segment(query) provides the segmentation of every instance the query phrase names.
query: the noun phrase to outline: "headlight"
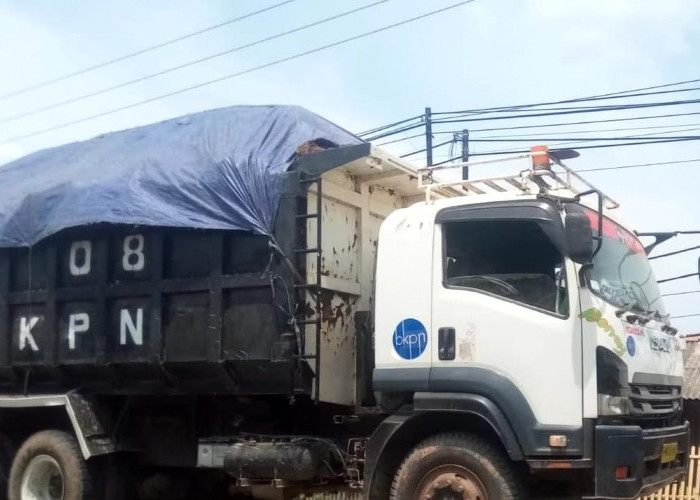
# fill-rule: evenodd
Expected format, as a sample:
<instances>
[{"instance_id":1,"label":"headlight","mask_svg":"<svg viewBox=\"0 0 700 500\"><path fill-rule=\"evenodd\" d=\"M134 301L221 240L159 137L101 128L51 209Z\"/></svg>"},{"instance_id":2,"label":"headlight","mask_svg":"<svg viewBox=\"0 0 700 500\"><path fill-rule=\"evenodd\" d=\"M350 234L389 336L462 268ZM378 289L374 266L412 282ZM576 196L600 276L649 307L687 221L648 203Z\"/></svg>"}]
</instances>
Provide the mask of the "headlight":
<instances>
[{"instance_id":1,"label":"headlight","mask_svg":"<svg viewBox=\"0 0 700 500\"><path fill-rule=\"evenodd\" d=\"M631 410L631 403L629 398L630 392L628 377L628 369L626 363L618 356L611 351L599 345L596 354L598 405L598 416L620 416L629 415Z\"/></svg>"},{"instance_id":2,"label":"headlight","mask_svg":"<svg viewBox=\"0 0 700 500\"><path fill-rule=\"evenodd\" d=\"M619 416L628 415L630 412L631 405L628 397L614 396L599 394L598 397L598 412L599 416Z\"/></svg>"}]
</instances>

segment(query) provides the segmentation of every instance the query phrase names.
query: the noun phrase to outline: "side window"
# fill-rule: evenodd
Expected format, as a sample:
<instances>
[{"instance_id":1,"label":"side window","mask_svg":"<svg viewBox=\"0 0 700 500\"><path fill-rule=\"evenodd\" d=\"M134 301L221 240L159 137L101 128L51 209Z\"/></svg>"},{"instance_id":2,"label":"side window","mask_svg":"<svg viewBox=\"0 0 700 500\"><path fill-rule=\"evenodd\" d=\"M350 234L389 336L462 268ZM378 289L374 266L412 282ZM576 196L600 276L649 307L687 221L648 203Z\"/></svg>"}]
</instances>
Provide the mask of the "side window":
<instances>
[{"instance_id":1,"label":"side window","mask_svg":"<svg viewBox=\"0 0 700 500\"><path fill-rule=\"evenodd\" d=\"M504 220L498 221L480 221L443 222L444 246L444 286L451 288L463 288L480 290L531 306L563 315L568 315L568 297L566 287L566 278L563 257L537 223L530 221Z\"/></svg>"}]
</instances>

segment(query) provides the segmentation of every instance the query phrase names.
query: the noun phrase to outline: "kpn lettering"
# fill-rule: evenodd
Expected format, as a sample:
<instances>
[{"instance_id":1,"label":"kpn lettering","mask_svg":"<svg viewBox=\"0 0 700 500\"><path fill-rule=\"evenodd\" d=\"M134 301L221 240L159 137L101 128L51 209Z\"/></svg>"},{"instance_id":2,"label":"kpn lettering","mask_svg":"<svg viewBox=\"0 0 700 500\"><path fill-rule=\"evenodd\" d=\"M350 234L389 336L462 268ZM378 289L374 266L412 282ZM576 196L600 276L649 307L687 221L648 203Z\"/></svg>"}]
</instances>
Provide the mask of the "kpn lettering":
<instances>
[{"instance_id":1,"label":"kpn lettering","mask_svg":"<svg viewBox=\"0 0 700 500\"><path fill-rule=\"evenodd\" d=\"M39 351L39 348L32 334L32 329L37 325L41 318L36 316L28 318L26 317L20 317L19 336L19 350L21 351L28 347L33 351Z\"/></svg>"},{"instance_id":2,"label":"kpn lettering","mask_svg":"<svg viewBox=\"0 0 700 500\"><path fill-rule=\"evenodd\" d=\"M393 335L393 346L396 353L403 359L410 360L417 358L424 352L428 342L428 337L427 330L421 322L412 318L401 321L397 326Z\"/></svg>"},{"instance_id":3,"label":"kpn lettering","mask_svg":"<svg viewBox=\"0 0 700 500\"><path fill-rule=\"evenodd\" d=\"M143 345L144 339L144 311L141 307L131 311L125 309L119 310L119 344L123 346L130 343L139 346ZM34 352L40 352L40 346L35 338L34 331L44 317L38 316L20 317L17 331L19 351L30 350ZM67 322L67 333L65 337L70 351L77 350L79 335L90 335L90 316L84 312L79 312L68 315Z\"/></svg>"}]
</instances>

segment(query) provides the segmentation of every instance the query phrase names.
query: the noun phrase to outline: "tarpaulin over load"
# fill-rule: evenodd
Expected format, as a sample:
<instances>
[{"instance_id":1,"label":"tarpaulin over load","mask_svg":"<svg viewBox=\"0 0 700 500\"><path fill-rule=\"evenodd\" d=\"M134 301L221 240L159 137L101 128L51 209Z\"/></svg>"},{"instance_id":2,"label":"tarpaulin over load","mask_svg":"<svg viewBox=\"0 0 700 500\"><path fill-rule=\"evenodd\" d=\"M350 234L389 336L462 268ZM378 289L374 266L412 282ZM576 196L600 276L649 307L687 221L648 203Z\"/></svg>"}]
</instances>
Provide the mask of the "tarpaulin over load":
<instances>
[{"instance_id":1,"label":"tarpaulin over load","mask_svg":"<svg viewBox=\"0 0 700 500\"><path fill-rule=\"evenodd\" d=\"M309 141L323 139L338 145L353 145L363 142L354 135L313 113L296 106L233 106L199 113L146 126L100 136L93 139L36 152L0 167L0 247L30 246L42 239L66 228L96 223L110 223L193 228L245 230L270 235L281 192L283 174L288 168L298 147Z\"/></svg>"}]
</instances>

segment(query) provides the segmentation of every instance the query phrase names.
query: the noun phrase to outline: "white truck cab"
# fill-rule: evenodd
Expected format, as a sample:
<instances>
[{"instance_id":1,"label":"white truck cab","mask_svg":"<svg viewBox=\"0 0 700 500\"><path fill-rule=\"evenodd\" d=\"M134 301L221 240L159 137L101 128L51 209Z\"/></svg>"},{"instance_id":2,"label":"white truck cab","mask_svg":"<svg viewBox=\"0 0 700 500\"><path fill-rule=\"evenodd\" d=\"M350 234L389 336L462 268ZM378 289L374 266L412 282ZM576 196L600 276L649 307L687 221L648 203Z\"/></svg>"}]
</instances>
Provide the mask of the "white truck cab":
<instances>
[{"instance_id":1,"label":"white truck cab","mask_svg":"<svg viewBox=\"0 0 700 500\"><path fill-rule=\"evenodd\" d=\"M529 168L518 176L472 181L437 181L436 167L419 170L419 182L426 191L426 200L392 213L381 225L377 255L374 389L402 415L393 432L424 414L463 413L482 416L498 437L511 461L527 463L531 472L556 470L588 479L587 496L598 498L635 498L685 474L688 461L688 424L681 421L682 352L676 329L672 328L642 242L609 214L618 204L582 179L545 148L534 148ZM488 493L488 478L472 479L460 469L446 467L442 474L413 465L409 456L396 477L407 467L419 485L406 485L432 492L483 488ZM521 498L505 489L498 498ZM582 204L597 200L597 209ZM461 430L447 423L447 431Z\"/></svg>"}]
</instances>

